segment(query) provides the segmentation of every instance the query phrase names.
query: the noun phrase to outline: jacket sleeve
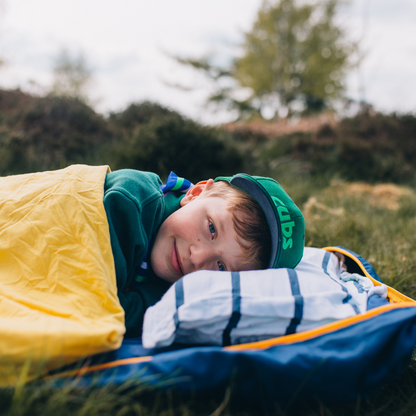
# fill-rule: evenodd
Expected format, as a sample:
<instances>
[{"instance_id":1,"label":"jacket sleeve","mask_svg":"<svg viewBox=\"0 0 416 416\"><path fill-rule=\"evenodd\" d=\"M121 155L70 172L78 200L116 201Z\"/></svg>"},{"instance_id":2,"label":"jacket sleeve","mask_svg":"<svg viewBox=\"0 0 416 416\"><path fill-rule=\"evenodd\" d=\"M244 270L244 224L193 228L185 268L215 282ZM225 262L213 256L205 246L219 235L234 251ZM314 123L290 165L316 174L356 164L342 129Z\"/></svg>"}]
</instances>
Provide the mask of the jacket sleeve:
<instances>
[{"instance_id":1,"label":"jacket sleeve","mask_svg":"<svg viewBox=\"0 0 416 416\"><path fill-rule=\"evenodd\" d=\"M163 203L162 194L159 188L160 180L158 176L151 173L132 170L121 170L107 174L104 191L104 202L110 233L111 243L115 266L118 294L121 305L125 312L125 323L128 336L134 336L141 328L145 310L159 300L167 288L157 277L154 282L143 283L132 291L127 291L136 276L136 269L141 263L147 251L149 242L159 227L163 213Z\"/></svg>"},{"instance_id":2,"label":"jacket sleeve","mask_svg":"<svg viewBox=\"0 0 416 416\"><path fill-rule=\"evenodd\" d=\"M140 287L128 292L119 292L119 299L125 313L126 338L141 336L144 316L146 309L158 302L170 286L167 282L161 281L160 283L156 282L144 282L140 284Z\"/></svg>"}]
</instances>

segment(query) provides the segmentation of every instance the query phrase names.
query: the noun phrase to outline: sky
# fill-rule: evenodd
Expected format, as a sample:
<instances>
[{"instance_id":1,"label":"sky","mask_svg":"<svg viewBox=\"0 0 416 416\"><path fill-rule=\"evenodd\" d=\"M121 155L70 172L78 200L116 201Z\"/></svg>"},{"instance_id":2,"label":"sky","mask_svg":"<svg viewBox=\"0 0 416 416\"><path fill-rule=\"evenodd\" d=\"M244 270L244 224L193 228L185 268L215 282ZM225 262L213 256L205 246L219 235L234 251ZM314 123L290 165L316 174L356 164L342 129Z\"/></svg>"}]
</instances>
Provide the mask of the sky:
<instances>
[{"instance_id":1,"label":"sky","mask_svg":"<svg viewBox=\"0 0 416 416\"><path fill-rule=\"evenodd\" d=\"M231 121L236 115L224 111L214 112L204 107L204 101L211 87L200 75L178 64L171 56L198 57L209 55L216 56L219 62L226 63L238 54L244 31L251 29L262 0L24 0L0 0L0 59L5 63L0 69L0 88L20 88L25 91L42 94L52 86L52 69L59 52L65 48L74 55L83 53L92 71L94 81L90 90L91 99L97 111L104 113L123 110L129 103L145 100L156 101L203 123L212 124ZM359 68L350 72L347 81L347 96L353 99L363 98L380 111L416 112L416 0L351 0L349 5L342 8L338 18L352 40L360 39L365 58ZM171 86L178 83L194 87L193 91L183 91Z\"/></svg>"}]
</instances>

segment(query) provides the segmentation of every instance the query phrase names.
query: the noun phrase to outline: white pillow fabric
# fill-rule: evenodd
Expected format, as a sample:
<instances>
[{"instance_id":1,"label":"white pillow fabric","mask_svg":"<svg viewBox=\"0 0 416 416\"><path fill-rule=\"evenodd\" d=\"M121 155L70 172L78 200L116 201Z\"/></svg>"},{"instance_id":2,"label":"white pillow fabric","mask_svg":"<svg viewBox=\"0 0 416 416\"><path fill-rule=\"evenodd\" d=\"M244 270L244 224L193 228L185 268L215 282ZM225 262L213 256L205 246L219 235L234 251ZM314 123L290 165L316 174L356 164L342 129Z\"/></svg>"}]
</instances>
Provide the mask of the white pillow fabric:
<instances>
[{"instance_id":1,"label":"white pillow fabric","mask_svg":"<svg viewBox=\"0 0 416 416\"><path fill-rule=\"evenodd\" d=\"M274 269L234 272L200 271L185 276L173 285L159 302L146 311L143 328L142 341L145 348L163 347L175 343L216 345L227 345L251 342L303 331L358 314L366 311L368 295L377 294L386 298L387 290L385 285L375 287L370 279L359 275L340 271L337 257L325 250L305 247L303 259L295 269Z\"/></svg>"}]
</instances>

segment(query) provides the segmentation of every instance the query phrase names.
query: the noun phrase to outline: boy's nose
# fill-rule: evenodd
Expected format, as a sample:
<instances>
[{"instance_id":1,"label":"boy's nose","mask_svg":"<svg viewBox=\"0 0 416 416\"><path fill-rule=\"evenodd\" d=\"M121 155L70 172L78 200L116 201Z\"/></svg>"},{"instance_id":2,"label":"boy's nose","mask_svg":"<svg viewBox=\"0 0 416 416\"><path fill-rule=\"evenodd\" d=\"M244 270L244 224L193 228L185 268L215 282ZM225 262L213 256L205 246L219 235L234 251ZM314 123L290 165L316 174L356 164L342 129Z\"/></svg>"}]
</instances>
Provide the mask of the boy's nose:
<instances>
[{"instance_id":1,"label":"boy's nose","mask_svg":"<svg viewBox=\"0 0 416 416\"><path fill-rule=\"evenodd\" d=\"M213 247L209 245L199 244L193 244L190 248L190 261L193 267L193 271L204 270L214 270L215 268L214 266L216 261L217 255L216 251Z\"/></svg>"}]
</instances>

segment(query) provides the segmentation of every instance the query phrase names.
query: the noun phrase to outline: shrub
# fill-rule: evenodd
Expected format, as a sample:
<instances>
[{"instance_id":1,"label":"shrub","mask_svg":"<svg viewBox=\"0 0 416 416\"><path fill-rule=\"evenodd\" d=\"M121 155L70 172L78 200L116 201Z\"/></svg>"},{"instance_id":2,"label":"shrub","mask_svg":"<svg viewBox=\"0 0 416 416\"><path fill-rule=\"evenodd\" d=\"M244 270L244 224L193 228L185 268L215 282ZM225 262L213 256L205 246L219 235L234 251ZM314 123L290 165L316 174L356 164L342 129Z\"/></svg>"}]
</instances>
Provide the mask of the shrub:
<instances>
[{"instance_id":1,"label":"shrub","mask_svg":"<svg viewBox=\"0 0 416 416\"><path fill-rule=\"evenodd\" d=\"M109 121L117 128L132 129L142 124L148 123L153 119L168 116L176 116L180 117L179 114L167 108L155 103L149 101L145 101L140 103L132 103L123 111L116 113L114 112L110 114Z\"/></svg>"},{"instance_id":2,"label":"shrub","mask_svg":"<svg viewBox=\"0 0 416 416\"><path fill-rule=\"evenodd\" d=\"M98 159L98 149L111 140L111 133L104 119L84 103L76 99L50 96L42 97L33 97L18 91L0 91L0 107L2 116L0 120L2 129L0 134L1 174L11 174L56 169L75 163L96 163Z\"/></svg>"},{"instance_id":3,"label":"shrub","mask_svg":"<svg viewBox=\"0 0 416 416\"><path fill-rule=\"evenodd\" d=\"M153 118L127 137L117 145L116 152L118 156L116 160L116 167L126 167L156 172L163 178L167 176L172 169L177 174L192 181L196 181L220 175L234 174L241 169L243 160L239 151L227 141L227 134L216 129L200 125L175 113L167 117Z\"/></svg>"},{"instance_id":4,"label":"shrub","mask_svg":"<svg viewBox=\"0 0 416 416\"><path fill-rule=\"evenodd\" d=\"M300 164L311 174L318 175L337 175L348 180L362 180L374 182L412 182L416 176L416 117L412 115L389 115L364 113L351 118L342 119L335 127L326 125L316 132L302 133L294 133L290 135L277 137L270 140L259 153L261 163L272 166L279 158L288 157Z\"/></svg>"}]
</instances>

